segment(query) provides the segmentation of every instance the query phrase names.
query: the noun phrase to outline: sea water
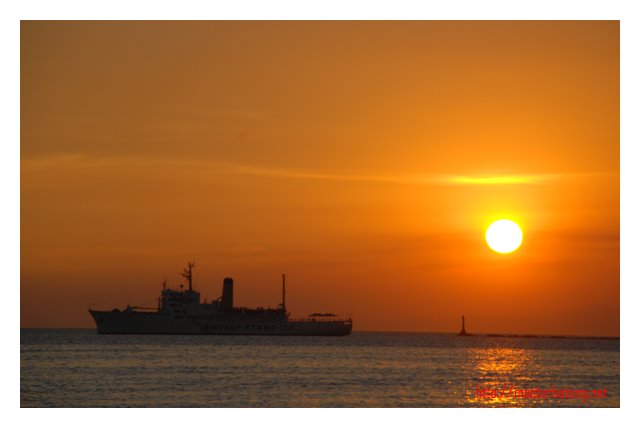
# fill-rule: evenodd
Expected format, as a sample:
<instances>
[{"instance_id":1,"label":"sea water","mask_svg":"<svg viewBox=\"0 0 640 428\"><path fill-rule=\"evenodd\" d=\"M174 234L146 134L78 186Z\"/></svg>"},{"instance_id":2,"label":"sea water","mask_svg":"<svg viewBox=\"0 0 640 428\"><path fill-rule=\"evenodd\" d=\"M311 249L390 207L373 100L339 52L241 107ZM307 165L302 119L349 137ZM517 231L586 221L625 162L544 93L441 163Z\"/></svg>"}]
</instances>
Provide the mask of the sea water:
<instances>
[{"instance_id":1,"label":"sea water","mask_svg":"<svg viewBox=\"0 0 640 428\"><path fill-rule=\"evenodd\" d=\"M619 339L459 336L442 333L392 333L356 332L344 337L98 335L94 329L21 329L21 407L391 407L620 407Z\"/></svg>"}]
</instances>

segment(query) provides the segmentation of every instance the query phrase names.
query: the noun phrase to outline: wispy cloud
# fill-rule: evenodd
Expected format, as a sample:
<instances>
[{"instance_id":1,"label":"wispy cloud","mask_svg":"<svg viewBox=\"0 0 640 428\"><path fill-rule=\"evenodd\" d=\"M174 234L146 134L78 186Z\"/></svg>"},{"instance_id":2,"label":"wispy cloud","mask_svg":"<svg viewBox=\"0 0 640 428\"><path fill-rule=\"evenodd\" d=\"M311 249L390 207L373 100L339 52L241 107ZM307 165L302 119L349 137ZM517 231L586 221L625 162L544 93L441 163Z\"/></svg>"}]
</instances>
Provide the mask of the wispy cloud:
<instances>
[{"instance_id":1,"label":"wispy cloud","mask_svg":"<svg viewBox=\"0 0 640 428\"><path fill-rule=\"evenodd\" d=\"M537 174L533 175L507 175L485 176L452 176L446 178L446 182L453 185L470 185L475 186L498 185L536 184L551 181L562 177L562 174Z\"/></svg>"},{"instance_id":2,"label":"wispy cloud","mask_svg":"<svg viewBox=\"0 0 640 428\"><path fill-rule=\"evenodd\" d=\"M283 168L196 159L116 157L95 157L79 155L69 155L35 159L22 159L21 165L24 173L52 169L85 168L94 169L133 168L148 171L145 167L166 170L173 168L220 175L309 180L318 180L352 182L391 183L411 185L466 186L493 186L545 184L563 179L599 175L609 175L618 173L576 173L485 175L427 174L373 174L325 172L291 168Z\"/></svg>"},{"instance_id":3,"label":"wispy cloud","mask_svg":"<svg viewBox=\"0 0 640 428\"><path fill-rule=\"evenodd\" d=\"M421 185L479 186L524 185L544 184L565 178L593 175L595 174L567 173L554 174L498 175L453 175L433 174L393 175L343 174L325 173L291 169L269 168L244 165L228 165L238 174L266 177L345 181L374 182L382 182L402 184Z\"/></svg>"},{"instance_id":4,"label":"wispy cloud","mask_svg":"<svg viewBox=\"0 0 640 428\"><path fill-rule=\"evenodd\" d=\"M283 178L309 179L318 180L343 181L378 182L387 182L408 183L421 181L426 179L387 175L348 174L327 173L292 169L274 168L269 168L245 165L232 164L228 164L232 171L238 174L264 177Z\"/></svg>"}]
</instances>

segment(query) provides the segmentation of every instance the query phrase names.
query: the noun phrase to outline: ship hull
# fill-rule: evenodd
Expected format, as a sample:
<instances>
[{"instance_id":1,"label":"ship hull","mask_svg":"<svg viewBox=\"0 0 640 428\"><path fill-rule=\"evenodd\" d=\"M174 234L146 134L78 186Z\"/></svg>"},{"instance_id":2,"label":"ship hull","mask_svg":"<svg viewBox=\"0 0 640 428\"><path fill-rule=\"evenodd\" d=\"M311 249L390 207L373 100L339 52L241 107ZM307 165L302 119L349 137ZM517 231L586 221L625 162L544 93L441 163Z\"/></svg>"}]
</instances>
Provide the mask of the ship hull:
<instances>
[{"instance_id":1,"label":"ship hull","mask_svg":"<svg viewBox=\"0 0 640 428\"><path fill-rule=\"evenodd\" d=\"M169 314L157 312L146 312L104 311L88 310L96 323L97 331L101 334L167 334L190 335L266 335L289 336L342 336L350 334L352 330L352 321L291 320L283 319L252 319L213 317L190 317L178 318Z\"/></svg>"}]
</instances>

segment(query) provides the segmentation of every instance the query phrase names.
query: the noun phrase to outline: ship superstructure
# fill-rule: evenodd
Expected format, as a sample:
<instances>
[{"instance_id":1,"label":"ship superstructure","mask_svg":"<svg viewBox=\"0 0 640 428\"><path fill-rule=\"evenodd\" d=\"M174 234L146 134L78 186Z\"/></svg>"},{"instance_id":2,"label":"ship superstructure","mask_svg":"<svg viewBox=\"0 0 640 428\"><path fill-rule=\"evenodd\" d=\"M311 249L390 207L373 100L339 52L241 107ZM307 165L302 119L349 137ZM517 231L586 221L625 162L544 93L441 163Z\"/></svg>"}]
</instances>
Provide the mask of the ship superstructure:
<instances>
[{"instance_id":1,"label":"ship superstructure","mask_svg":"<svg viewBox=\"0 0 640 428\"><path fill-rule=\"evenodd\" d=\"M96 323L98 333L107 334L207 334L230 335L303 335L336 336L349 335L352 329L352 318L339 318L329 313L312 313L307 318L297 319L291 318L287 311L285 302L286 292L284 274L282 278L282 303L276 308L256 308L234 307L234 283L231 277L224 278L221 297L209 303L200 301L200 293L193 289L193 273L194 263L189 263L181 274L187 281L187 290L181 284L179 290L167 288L165 282L156 308L135 307L127 306L125 310L114 309L110 311L88 310Z\"/></svg>"}]
</instances>

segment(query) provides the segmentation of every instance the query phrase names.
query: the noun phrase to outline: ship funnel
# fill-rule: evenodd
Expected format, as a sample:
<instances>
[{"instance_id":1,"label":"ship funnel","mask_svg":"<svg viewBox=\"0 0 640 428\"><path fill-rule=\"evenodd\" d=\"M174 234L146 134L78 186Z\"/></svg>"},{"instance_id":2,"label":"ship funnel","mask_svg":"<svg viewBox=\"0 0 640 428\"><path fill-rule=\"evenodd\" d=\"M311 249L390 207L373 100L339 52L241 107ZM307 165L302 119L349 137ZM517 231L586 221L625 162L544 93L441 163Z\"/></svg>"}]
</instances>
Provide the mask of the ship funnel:
<instances>
[{"instance_id":1,"label":"ship funnel","mask_svg":"<svg viewBox=\"0 0 640 428\"><path fill-rule=\"evenodd\" d=\"M223 310L227 311L231 311L233 308L233 279L230 277L225 278L223 283L222 302L222 306Z\"/></svg>"}]
</instances>

